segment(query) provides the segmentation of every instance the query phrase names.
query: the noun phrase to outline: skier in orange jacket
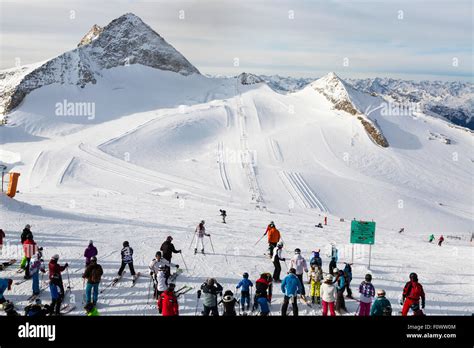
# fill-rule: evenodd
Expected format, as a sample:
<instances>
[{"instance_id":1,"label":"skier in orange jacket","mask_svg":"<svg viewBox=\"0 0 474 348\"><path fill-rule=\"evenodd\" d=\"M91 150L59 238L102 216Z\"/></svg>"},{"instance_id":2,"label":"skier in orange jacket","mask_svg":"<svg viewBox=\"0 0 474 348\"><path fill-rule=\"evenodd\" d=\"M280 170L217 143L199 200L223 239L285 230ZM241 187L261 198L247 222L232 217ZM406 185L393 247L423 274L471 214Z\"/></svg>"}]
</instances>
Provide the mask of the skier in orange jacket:
<instances>
[{"instance_id":1,"label":"skier in orange jacket","mask_svg":"<svg viewBox=\"0 0 474 348\"><path fill-rule=\"evenodd\" d=\"M273 251L277 244L280 240L280 233L276 227L273 221L271 221L269 225L267 227L266 231L263 235L267 235L268 239L269 249L269 255L271 259L273 256Z\"/></svg>"}]
</instances>

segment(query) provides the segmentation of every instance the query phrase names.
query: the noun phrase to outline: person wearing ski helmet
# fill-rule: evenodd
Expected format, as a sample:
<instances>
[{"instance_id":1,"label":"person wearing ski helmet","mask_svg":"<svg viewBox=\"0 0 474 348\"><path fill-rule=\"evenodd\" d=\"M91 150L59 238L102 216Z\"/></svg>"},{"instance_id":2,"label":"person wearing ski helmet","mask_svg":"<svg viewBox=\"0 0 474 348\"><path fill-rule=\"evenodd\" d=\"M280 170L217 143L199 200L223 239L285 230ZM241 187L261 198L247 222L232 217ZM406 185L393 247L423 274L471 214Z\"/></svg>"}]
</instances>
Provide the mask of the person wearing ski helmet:
<instances>
[{"instance_id":1,"label":"person wearing ski helmet","mask_svg":"<svg viewBox=\"0 0 474 348\"><path fill-rule=\"evenodd\" d=\"M336 309L335 309L338 314L343 314L347 312L346 305L345 307L344 292L346 283L346 279L343 270L339 270L335 280L334 284L336 288Z\"/></svg>"},{"instance_id":2,"label":"person wearing ski helmet","mask_svg":"<svg viewBox=\"0 0 474 348\"><path fill-rule=\"evenodd\" d=\"M179 305L177 297L175 293L175 283L170 283L165 291L160 294L158 300L158 304L159 312L164 316L179 316Z\"/></svg>"},{"instance_id":3,"label":"person wearing ski helmet","mask_svg":"<svg viewBox=\"0 0 474 348\"><path fill-rule=\"evenodd\" d=\"M68 267L68 263L66 263L62 266L58 263L59 255L55 253L51 259L48 266L49 272L49 278L50 282L49 286L51 295L50 314L53 315L60 315L60 311L62 300L63 302L65 292L61 273Z\"/></svg>"},{"instance_id":4,"label":"person wearing ski helmet","mask_svg":"<svg viewBox=\"0 0 474 348\"><path fill-rule=\"evenodd\" d=\"M214 278L210 278L201 285L202 296L203 302L203 316L209 316L210 313L213 316L219 316L218 308L217 295L222 292L223 288Z\"/></svg>"},{"instance_id":5,"label":"person wearing ski helmet","mask_svg":"<svg viewBox=\"0 0 474 348\"><path fill-rule=\"evenodd\" d=\"M277 244L280 240L281 236L279 231L275 226L274 222L272 221L271 221L266 230L263 236L267 235L269 247L268 249L270 258L272 258L274 249L277 245Z\"/></svg>"},{"instance_id":6,"label":"person wearing ski helmet","mask_svg":"<svg viewBox=\"0 0 474 348\"><path fill-rule=\"evenodd\" d=\"M235 306L238 301L236 300L232 291L230 290L226 290L222 298L219 302L218 304L222 303L223 307L223 316L234 316L238 315L236 313Z\"/></svg>"},{"instance_id":7,"label":"person wearing ski helmet","mask_svg":"<svg viewBox=\"0 0 474 348\"><path fill-rule=\"evenodd\" d=\"M347 292L347 296L348 298L352 298L352 291L350 287L350 284L352 280L352 264L346 262L343 270L344 274L346 280L345 289Z\"/></svg>"},{"instance_id":8,"label":"person wearing ski helmet","mask_svg":"<svg viewBox=\"0 0 474 348\"><path fill-rule=\"evenodd\" d=\"M365 274L365 280L361 283L359 287L360 299L359 316L369 316L371 307L372 299L375 295L375 289L371 282L372 280L372 274Z\"/></svg>"},{"instance_id":9,"label":"person wearing ski helmet","mask_svg":"<svg viewBox=\"0 0 474 348\"><path fill-rule=\"evenodd\" d=\"M334 257L332 257L330 262L329 265L329 274L333 275L334 273L334 269L337 269L337 265L336 258Z\"/></svg>"},{"instance_id":10,"label":"person wearing ski helmet","mask_svg":"<svg viewBox=\"0 0 474 348\"><path fill-rule=\"evenodd\" d=\"M281 270L281 266L280 261L286 262L286 259L282 257L283 244L282 240L277 243L277 248L272 258L273 264L274 265L273 280L276 284L277 283L281 282L280 277Z\"/></svg>"},{"instance_id":11,"label":"person wearing ski helmet","mask_svg":"<svg viewBox=\"0 0 474 348\"><path fill-rule=\"evenodd\" d=\"M11 290L12 284L13 284L13 280L8 278L0 278L0 304L2 304L6 302L7 301L3 295L6 290Z\"/></svg>"},{"instance_id":12,"label":"person wearing ski helmet","mask_svg":"<svg viewBox=\"0 0 474 348\"><path fill-rule=\"evenodd\" d=\"M166 278L166 284L168 284L168 279L170 276L170 268L173 267L179 268L179 265L177 264L172 263L162 257L162 253L161 251L157 251L155 255L155 258L150 262L149 266L151 273L150 271L150 276L154 277L156 284L156 277L159 273L161 265L162 266L164 267L164 273L159 275L164 275Z\"/></svg>"},{"instance_id":13,"label":"person wearing ski helmet","mask_svg":"<svg viewBox=\"0 0 474 348\"><path fill-rule=\"evenodd\" d=\"M26 260L24 267L25 268L25 272L24 279L28 279L31 277L30 272L30 265L32 257L38 252L38 247L36 243L33 239L33 235L29 235L27 239L23 244L24 258L24 260Z\"/></svg>"},{"instance_id":14,"label":"person wearing ski helmet","mask_svg":"<svg viewBox=\"0 0 474 348\"><path fill-rule=\"evenodd\" d=\"M30 267L30 273L32 280L32 287L33 295L35 295L36 296L40 294L39 275L40 272L45 273L46 271L43 265L43 261L41 258L41 254L39 251L32 259L32 261Z\"/></svg>"},{"instance_id":15,"label":"person wearing ski helmet","mask_svg":"<svg viewBox=\"0 0 474 348\"><path fill-rule=\"evenodd\" d=\"M210 237L210 234L206 233L205 222L203 219L198 225L195 230L196 242L194 252L196 254L198 249L199 243L201 246L201 253L205 254L204 253L204 236L206 236Z\"/></svg>"},{"instance_id":16,"label":"person wearing ski helmet","mask_svg":"<svg viewBox=\"0 0 474 348\"><path fill-rule=\"evenodd\" d=\"M31 227L28 223L23 230L21 236L21 244L22 244L27 240L30 235L33 240L33 235L31 231Z\"/></svg>"},{"instance_id":17,"label":"person wearing ski helmet","mask_svg":"<svg viewBox=\"0 0 474 348\"><path fill-rule=\"evenodd\" d=\"M424 309L425 307L425 294L422 285L418 281L418 277L416 273L411 273L409 276L410 280L405 284L402 295L402 300L403 304L402 311L402 316L407 316L408 313L413 304L419 304L421 299L421 308Z\"/></svg>"},{"instance_id":18,"label":"person wearing ski helmet","mask_svg":"<svg viewBox=\"0 0 474 348\"><path fill-rule=\"evenodd\" d=\"M293 316L298 316L298 312L297 299L298 295L301 295L303 289L303 285L299 279L296 274L296 268L290 268L287 276L283 280L281 284L281 290L284 295L283 303L281 309L281 315L286 317L287 313L288 307L290 300L292 301Z\"/></svg>"},{"instance_id":19,"label":"person wearing ski helmet","mask_svg":"<svg viewBox=\"0 0 474 348\"><path fill-rule=\"evenodd\" d=\"M132 275L134 279L136 276L133 263L133 250L130 246L128 241L124 241L123 243L123 247L121 251L121 265L118 272L118 275L120 278L127 264L129 268Z\"/></svg>"},{"instance_id":20,"label":"person wearing ski helmet","mask_svg":"<svg viewBox=\"0 0 474 348\"><path fill-rule=\"evenodd\" d=\"M268 303L271 302L272 296L272 277L270 273L262 273L259 279L257 279L255 287L255 294L254 298L253 311L260 307L260 316L266 316L270 313L270 309Z\"/></svg>"},{"instance_id":21,"label":"person wearing ski helmet","mask_svg":"<svg viewBox=\"0 0 474 348\"><path fill-rule=\"evenodd\" d=\"M90 263L90 261L92 257L96 257L98 255L98 251L96 247L94 245L92 240L89 240L88 245L84 251L85 263L86 268Z\"/></svg>"},{"instance_id":22,"label":"person wearing ski helmet","mask_svg":"<svg viewBox=\"0 0 474 348\"><path fill-rule=\"evenodd\" d=\"M323 278L323 272L321 266L316 264L312 264L314 265L311 265L311 270L309 273L309 279L308 283L310 284L310 291L311 301L313 305L315 303L320 304L320 289Z\"/></svg>"},{"instance_id":23,"label":"person wearing ski helmet","mask_svg":"<svg viewBox=\"0 0 474 348\"><path fill-rule=\"evenodd\" d=\"M370 314L372 316L391 316L392 310L390 301L386 298L386 294L385 290L381 289L377 291L377 297L374 302L371 309Z\"/></svg>"},{"instance_id":24,"label":"person wearing ski helmet","mask_svg":"<svg viewBox=\"0 0 474 348\"><path fill-rule=\"evenodd\" d=\"M252 281L247 278L249 278L249 274L247 272L243 272L243 277L238 284L237 283L236 290L241 289L240 306L241 304L242 311L245 311L245 305L246 303L246 308L248 312L250 305L250 288L254 286L253 285Z\"/></svg>"},{"instance_id":25,"label":"person wearing ski helmet","mask_svg":"<svg viewBox=\"0 0 474 348\"><path fill-rule=\"evenodd\" d=\"M444 240L444 239L443 235L441 235L438 240L438 246L442 246L442 244Z\"/></svg>"},{"instance_id":26,"label":"person wearing ski helmet","mask_svg":"<svg viewBox=\"0 0 474 348\"><path fill-rule=\"evenodd\" d=\"M322 315L327 317L328 308L331 316L336 316L334 307L336 298L335 297L336 289L333 283L333 278L331 274L327 274L324 282L321 286L320 291L322 303Z\"/></svg>"},{"instance_id":27,"label":"person wearing ski helmet","mask_svg":"<svg viewBox=\"0 0 474 348\"><path fill-rule=\"evenodd\" d=\"M295 249L295 254L291 260L290 263L290 268L294 268L296 271L296 275L300 281L302 285L301 294L303 296L305 296L305 289L303 281L303 272L308 273L308 269L306 260L305 259L301 254L301 250L298 248Z\"/></svg>"}]
</instances>

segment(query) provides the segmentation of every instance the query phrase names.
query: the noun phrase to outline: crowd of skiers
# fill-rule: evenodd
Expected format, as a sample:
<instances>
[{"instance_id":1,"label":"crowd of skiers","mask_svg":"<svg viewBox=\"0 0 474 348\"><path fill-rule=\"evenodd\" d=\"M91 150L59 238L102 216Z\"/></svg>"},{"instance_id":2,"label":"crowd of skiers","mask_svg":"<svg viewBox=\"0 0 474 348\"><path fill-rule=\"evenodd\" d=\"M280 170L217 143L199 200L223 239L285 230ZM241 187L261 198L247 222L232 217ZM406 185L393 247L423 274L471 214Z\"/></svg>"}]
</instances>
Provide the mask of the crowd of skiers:
<instances>
[{"instance_id":1,"label":"crowd of skiers","mask_svg":"<svg viewBox=\"0 0 474 348\"><path fill-rule=\"evenodd\" d=\"M246 271L233 290L241 294L236 298L232 290L224 290L214 277L205 281L197 292L197 301L202 300L202 316L219 316L219 305L223 306L223 315L228 316L236 315L236 306L241 314L257 313L262 316L269 315L273 292L273 284L279 284L283 299L281 307L281 316L287 316L290 304L294 316L298 315L298 299L309 306L319 305L323 316L347 313L345 298L358 301L358 316L374 316L391 315L392 311L391 305L383 289L375 290L371 274L366 274L358 288L359 298L355 299L351 288L352 276L352 264L346 262L343 269L337 269L338 249L333 245L331 251L328 272L324 272L319 249L313 251L308 263L301 253L300 249L296 247L287 267L283 251L284 244L280 233L272 220L259 242L266 235L268 243L268 255L272 261L274 268L273 274L266 272L261 274L254 284ZM26 225L20 237L23 247L24 256L19 267L25 272L24 279L32 281L32 302L25 309L25 313L30 316L47 315L61 315L61 307L67 292L70 291L68 263L60 264L58 254L53 255L49 261L47 269L43 264L43 249L35 243L30 225ZM150 271L150 285L153 284L153 294L159 313L164 316L179 316L179 296L187 292L176 288L175 280L180 271L179 265L171 262L173 254L181 254L182 251L175 248L172 236L168 236L148 266ZM97 259L98 251L91 239L84 252L84 271L82 275L84 282L84 308L88 316L99 316L97 305L101 280L104 273ZM425 306L425 294L416 274L412 273L402 292L402 315L407 315L410 309L417 315L423 314L422 310ZM135 282L139 275L135 271L133 261L133 250L128 241L124 241L121 251L121 263L116 277L109 286L120 280L127 266ZM6 311L15 312L14 307L4 297L4 292L11 289L14 280L0 277L0 302ZM39 275L47 272L51 303L43 305L38 297L40 293ZM199 246L204 254L204 237L210 235L206 230L203 219L195 229L196 242L194 252L196 253ZM65 292L62 275L65 271L68 276L68 286ZM282 262L288 269L287 274L281 280ZM306 295L304 274L309 288L309 299ZM220 210L224 224L226 215L225 210ZM5 235L0 229L0 238L2 242ZM174 273L170 272L173 268L177 269Z\"/></svg>"}]
</instances>

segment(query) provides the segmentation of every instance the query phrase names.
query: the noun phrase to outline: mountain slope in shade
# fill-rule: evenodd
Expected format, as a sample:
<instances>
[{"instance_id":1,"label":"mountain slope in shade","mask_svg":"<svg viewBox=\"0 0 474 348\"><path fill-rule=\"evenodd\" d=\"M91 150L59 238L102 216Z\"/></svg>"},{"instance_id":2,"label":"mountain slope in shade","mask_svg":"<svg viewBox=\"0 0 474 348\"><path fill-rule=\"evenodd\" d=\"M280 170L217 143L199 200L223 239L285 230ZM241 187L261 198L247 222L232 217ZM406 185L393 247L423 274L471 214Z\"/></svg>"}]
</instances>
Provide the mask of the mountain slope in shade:
<instances>
[{"instance_id":1,"label":"mountain slope in shade","mask_svg":"<svg viewBox=\"0 0 474 348\"><path fill-rule=\"evenodd\" d=\"M78 47L46 62L30 71L23 69L10 69L8 73L1 73L0 88L2 95L0 101L0 112L5 113L17 107L30 92L41 87L55 83L73 85L84 87L88 84L94 84L104 69L127 65L139 64L162 70L174 71L183 75L199 74L199 72L188 60L138 17L133 14L129 13L114 20L102 29L95 27L82 39Z\"/></svg>"}]
</instances>

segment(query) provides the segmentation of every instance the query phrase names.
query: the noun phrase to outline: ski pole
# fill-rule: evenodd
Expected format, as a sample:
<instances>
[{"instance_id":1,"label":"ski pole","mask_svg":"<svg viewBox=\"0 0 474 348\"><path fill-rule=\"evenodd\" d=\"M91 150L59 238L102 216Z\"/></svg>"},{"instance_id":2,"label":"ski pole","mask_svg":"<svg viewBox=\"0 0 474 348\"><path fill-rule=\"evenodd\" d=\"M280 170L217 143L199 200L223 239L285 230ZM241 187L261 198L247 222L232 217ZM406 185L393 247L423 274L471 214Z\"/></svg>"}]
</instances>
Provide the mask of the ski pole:
<instances>
[{"instance_id":1,"label":"ski pole","mask_svg":"<svg viewBox=\"0 0 474 348\"><path fill-rule=\"evenodd\" d=\"M153 280L152 275L150 275L150 279L148 288L147 301L147 305L149 304L150 296L151 288L151 284Z\"/></svg>"},{"instance_id":2,"label":"ski pole","mask_svg":"<svg viewBox=\"0 0 474 348\"><path fill-rule=\"evenodd\" d=\"M196 233L196 231L193 235L193 237L188 249L191 249L192 245L193 244Z\"/></svg>"},{"instance_id":3,"label":"ski pole","mask_svg":"<svg viewBox=\"0 0 474 348\"><path fill-rule=\"evenodd\" d=\"M82 290L83 294L82 299L82 304L85 304L86 300L85 285L85 278L83 278L83 286Z\"/></svg>"},{"instance_id":4,"label":"ski pole","mask_svg":"<svg viewBox=\"0 0 474 348\"><path fill-rule=\"evenodd\" d=\"M215 252L212 241L211 236L209 235L211 247L212 247L213 253L215 253Z\"/></svg>"},{"instance_id":5,"label":"ski pole","mask_svg":"<svg viewBox=\"0 0 474 348\"><path fill-rule=\"evenodd\" d=\"M189 272L189 270L186 264L183 256L181 252L180 254L183 261L183 263L185 266L185 267Z\"/></svg>"},{"instance_id":6,"label":"ski pole","mask_svg":"<svg viewBox=\"0 0 474 348\"><path fill-rule=\"evenodd\" d=\"M67 266L66 271L66 272L68 280L68 284L67 289L69 290L71 289L70 282L70 278L68 268Z\"/></svg>"},{"instance_id":7,"label":"ski pole","mask_svg":"<svg viewBox=\"0 0 474 348\"><path fill-rule=\"evenodd\" d=\"M265 234L254 244L255 245L256 245L264 238Z\"/></svg>"},{"instance_id":8,"label":"ski pole","mask_svg":"<svg viewBox=\"0 0 474 348\"><path fill-rule=\"evenodd\" d=\"M198 290L197 293L197 302L195 310L195 316L197 316L197 313L199 304L199 300L201 296L201 290Z\"/></svg>"}]
</instances>

